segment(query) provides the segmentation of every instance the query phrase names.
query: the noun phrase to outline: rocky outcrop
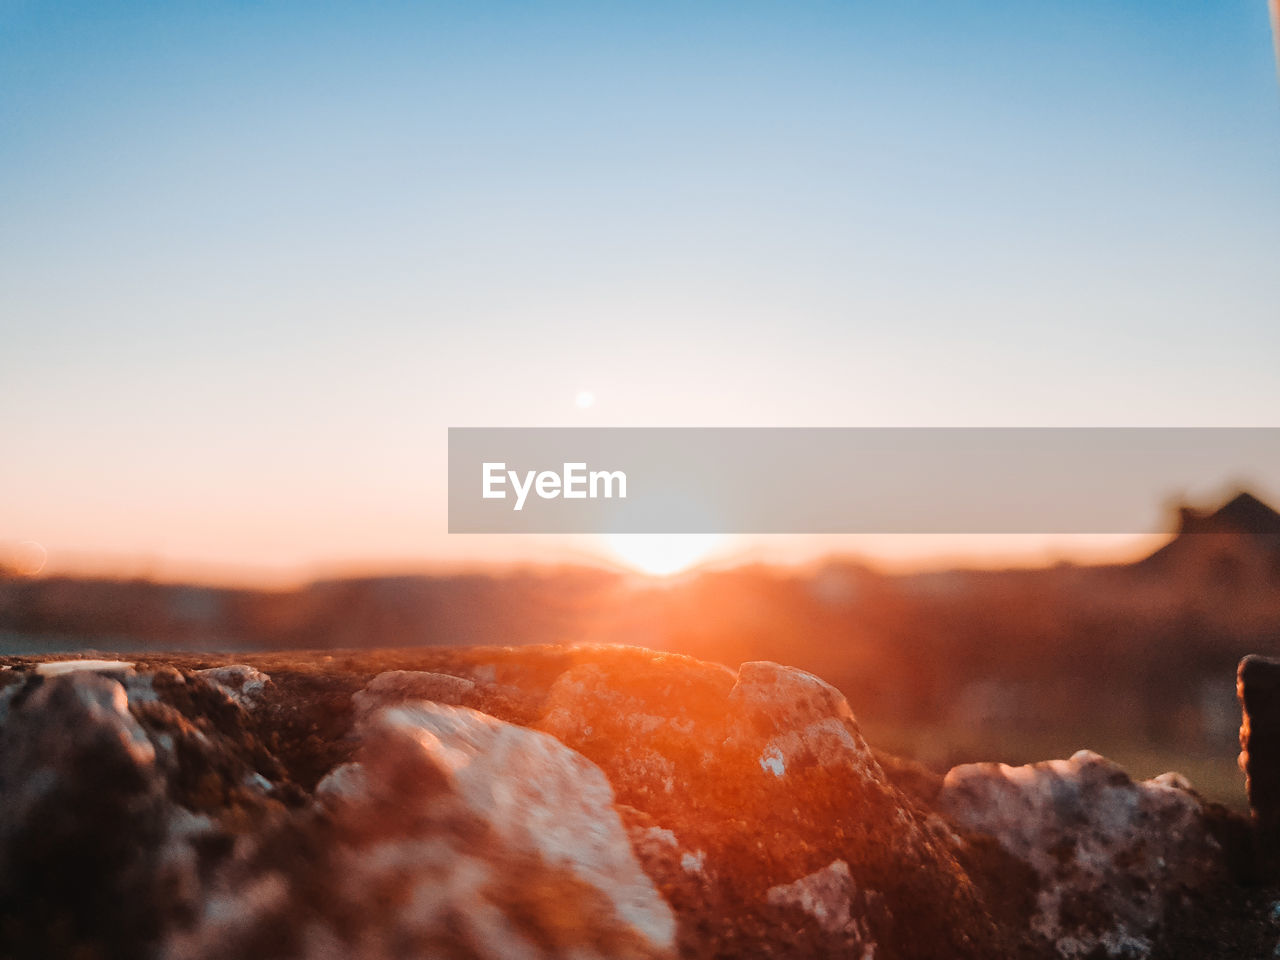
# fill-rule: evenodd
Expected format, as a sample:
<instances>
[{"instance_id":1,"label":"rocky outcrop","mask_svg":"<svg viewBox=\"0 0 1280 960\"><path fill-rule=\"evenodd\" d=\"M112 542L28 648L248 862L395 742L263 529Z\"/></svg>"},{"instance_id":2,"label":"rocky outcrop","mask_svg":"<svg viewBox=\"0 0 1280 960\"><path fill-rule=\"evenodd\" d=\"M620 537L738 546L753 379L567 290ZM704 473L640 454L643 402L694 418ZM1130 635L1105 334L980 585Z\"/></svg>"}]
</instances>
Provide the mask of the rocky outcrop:
<instances>
[{"instance_id":1,"label":"rocky outcrop","mask_svg":"<svg viewBox=\"0 0 1280 960\"><path fill-rule=\"evenodd\" d=\"M1212 812L1175 776L1138 784L1092 753L1029 767L965 766L942 777L869 749L842 694L815 676L772 663L745 663L738 669L632 648L590 647L263 656L248 664L178 656L47 664L11 657L0 663L0 955L17 959L57 956L154 960L461 958L875 958L1178 956L1168 931L1224 913L1205 891L1226 883L1220 811Z\"/></svg>"},{"instance_id":2,"label":"rocky outcrop","mask_svg":"<svg viewBox=\"0 0 1280 960\"><path fill-rule=\"evenodd\" d=\"M156 770L156 751L137 721L129 714L124 687L115 679L86 673L40 679L15 696L0 739L0 906L3 911L5 953L15 956L72 956L90 946L111 957L127 957L128 945L149 945L159 934L168 894L159 863L167 831L164 786Z\"/></svg>"},{"instance_id":3,"label":"rocky outcrop","mask_svg":"<svg viewBox=\"0 0 1280 960\"><path fill-rule=\"evenodd\" d=\"M1203 804L1182 777L1171 773L1149 781L1133 782L1119 766L1094 753L1083 750L1069 759L1016 767L994 764L973 764L955 768L946 776L939 800L940 810L962 829L994 837L1006 851L1031 867L1037 882L1030 929L1047 939L1060 957L1148 957L1169 914L1180 909L1194 891L1224 876L1224 853L1210 832Z\"/></svg>"},{"instance_id":4,"label":"rocky outcrop","mask_svg":"<svg viewBox=\"0 0 1280 960\"><path fill-rule=\"evenodd\" d=\"M550 689L539 726L601 765L623 802L643 812L674 837L682 856L698 862L701 890L691 891L687 869L658 877L660 883L681 906L682 946L686 955L821 956L868 953L880 957L988 957L1007 949L978 892L953 855L959 840L940 824L918 817L881 771L840 693L811 674L770 663L745 663L737 673L719 666L632 649L601 649L588 661L566 671ZM805 897L779 894L812 886L838 860L849 873L847 882L827 883L822 912L843 921L817 923Z\"/></svg>"},{"instance_id":5,"label":"rocky outcrop","mask_svg":"<svg viewBox=\"0 0 1280 960\"><path fill-rule=\"evenodd\" d=\"M244 727L242 712L220 692L170 669L141 675L128 666L96 664L88 668L33 671L9 686L9 709L0 733L0 932L7 957L64 956L147 957L168 926L198 899L198 869L232 836L230 822L279 804L267 797L274 785L257 767L280 778L282 772Z\"/></svg>"},{"instance_id":6,"label":"rocky outcrop","mask_svg":"<svg viewBox=\"0 0 1280 960\"><path fill-rule=\"evenodd\" d=\"M552 738L464 709L421 702L382 710L360 723L358 759L336 769L318 785L316 806L250 840L217 875L196 923L172 936L163 953L170 958L293 957L319 960L336 954L366 960L409 956L475 958L661 958L674 956L674 921L669 907L636 863L606 780L596 767Z\"/></svg>"}]
</instances>

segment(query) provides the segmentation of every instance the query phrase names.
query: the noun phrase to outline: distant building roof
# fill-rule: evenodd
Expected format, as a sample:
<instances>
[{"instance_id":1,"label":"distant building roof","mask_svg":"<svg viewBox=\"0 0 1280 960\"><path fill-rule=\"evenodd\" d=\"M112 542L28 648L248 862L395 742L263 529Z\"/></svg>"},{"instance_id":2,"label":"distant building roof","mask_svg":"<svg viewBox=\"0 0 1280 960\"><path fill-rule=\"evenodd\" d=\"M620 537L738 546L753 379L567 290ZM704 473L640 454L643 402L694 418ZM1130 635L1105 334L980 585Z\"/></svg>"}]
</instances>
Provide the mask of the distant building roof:
<instances>
[{"instance_id":1,"label":"distant building roof","mask_svg":"<svg viewBox=\"0 0 1280 960\"><path fill-rule=\"evenodd\" d=\"M1162 566L1171 562L1176 563L1189 546L1193 550L1199 534L1211 534L1245 539L1265 554L1274 554L1280 562L1280 513L1258 498L1247 492L1240 492L1225 504L1213 511L1201 511L1186 505L1179 508L1177 534L1172 540L1138 563L1145 567Z\"/></svg>"},{"instance_id":2,"label":"distant building roof","mask_svg":"<svg viewBox=\"0 0 1280 960\"><path fill-rule=\"evenodd\" d=\"M1280 535L1280 513L1248 492L1241 492L1216 511L1204 513L1185 506L1180 509L1180 523L1179 534L1194 533L1233 533L1267 537Z\"/></svg>"}]
</instances>

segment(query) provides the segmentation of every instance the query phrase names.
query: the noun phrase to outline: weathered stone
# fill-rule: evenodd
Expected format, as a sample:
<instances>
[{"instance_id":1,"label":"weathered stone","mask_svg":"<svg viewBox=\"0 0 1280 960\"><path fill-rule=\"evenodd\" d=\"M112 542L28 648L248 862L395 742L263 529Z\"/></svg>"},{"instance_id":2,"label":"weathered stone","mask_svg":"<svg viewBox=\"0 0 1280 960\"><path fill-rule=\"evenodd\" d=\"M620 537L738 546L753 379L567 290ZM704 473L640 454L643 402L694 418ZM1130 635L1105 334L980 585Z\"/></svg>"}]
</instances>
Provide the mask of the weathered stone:
<instances>
[{"instance_id":1,"label":"weathered stone","mask_svg":"<svg viewBox=\"0 0 1280 960\"><path fill-rule=\"evenodd\" d=\"M96 659L72 659L59 661L47 661L37 664L34 669L37 674L47 677L59 676L71 673L82 672L120 674L133 674L135 663L127 661Z\"/></svg>"},{"instance_id":2,"label":"weathered stone","mask_svg":"<svg viewBox=\"0 0 1280 960\"><path fill-rule=\"evenodd\" d=\"M343 956L359 960L379 960L409 956L488 958L655 958L672 956L674 922L669 908L635 861L605 777L591 763L548 736L505 723L468 709L420 702L385 709L361 721L358 760L335 769L316 789L320 806L245 851L221 875L195 925L170 939L167 957L213 959L236 956L322 958L341 942Z\"/></svg>"},{"instance_id":3,"label":"weathered stone","mask_svg":"<svg viewBox=\"0 0 1280 960\"><path fill-rule=\"evenodd\" d=\"M600 764L623 802L645 813L657 827L672 832L707 883L696 896L680 886L665 866L663 891L677 898L682 950L689 956L826 956L871 951L880 958L935 956L988 957L1001 952L1000 938L977 892L949 850L913 812L907 800L884 778L840 693L811 674L769 663L745 663L737 673L687 658L612 647L596 651L591 661L568 669L552 687L538 725ZM818 923L795 904L782 907L775 892L827 868L841 860L850 872L847 921L836 930Z\"/></svg>"},{"instance_id":4,"label":"weathered stone","mask_svg":"<svg viewBox=\"0 0 1280 960\"><path fill-rule=\"evenodd\" d=\"M1028 768L960 767L946 779L869 749L839 691L808 674L767 662L725 667L630 648L576 647L270 656L205 672L209 657L166 657L42 672L16 657L0 681L0 868L0 956L152 960L387 960L391 957L638 960L679 954L686 958L1040 958L1052 956L1257 957L1275 944L1266 913L1275 891L1212 886L1222 875L1222 851L1252 850L1251 825L1197 799L1177 774L1134 785L1118 768L1090 755Z\"/></svg>"},{"instance_id":5,"label":"weathered stone","mask_svg":"<svg viewBox=\"0 0 1280 960\"><path fill-rule=\"evenodd\" d=\"M960 766L947 773L939 800L940 810L961 828L994 837L1006 851L1031 867L1038 882L1031 929L1049 941L1061 957L1148 957L1163 922L1189 892L1222 879L1225 873L1222 851L1208 831L1202 801L1175 777L1135 783L1115 764L1092 752L1082 751L1070 758L1017 767L989 763Z\"/></svg>"},{"instance_id":6,"label":"weathered stone","mask_svg":"<svg viewBox=\"0 0 1280 960\"><path fill-rule=\"evenodd\" d=\"M545 734L508 724L471 710L421 702L386 710L366 724L360 733L369 744L363 761L377 772L390 773L398 752L411 742L410 750L423 752L450 782L452 794L470 814L484 820L501 840L515 850L534 853L549 865L564 867L612 901L619 918L635 928L658 949L672 946L675 920L637 864L618 813L613 809L614 791L600 770L584 757Z\"/></svg>"},{"instance_id":7,"label":"weathered stone","mask_svg":"<svg viewBox=\"0 0 1280 960\"><path fill-rule=\"evenodd\" d=\"M282 766L261 741L246 710L243 697L198 673L184 674L168 667L125 681L131 713L141 722L156 750L157 765L173 801L199 813L232 813L240 819L247 809L257 816L263 799L269 795L276 799L298 799Z\"/></svg>"},{"instance_id":8,"label":"weathered stone","mask_svg":"<svg viewBox=\"0 0 1280 960\"><path fill-rule=\"evenodd\" d=\"M471 680L446 674L418 671L397 670L382 673L375 677L360 691L353 696L353 707L357 721L383 707L397 705L407 701L422 700L456 706L468 705L477 685Z\"/></svg>"},{"instance_id":9,"label":"weathered stone","mask_svg":"<svg viewBox=\"0 0 1280 960\"><path fill-rule=\"evenodd\" d=\"M172 903L171 879L163 868L162 848L167 834L167 804L153 745L128 709L125 691L119 681L87 671L36 678L12 703L10 715L0 736L0 917L5 957L95 956L120 958L143 955L162 929Z\"/></svg>"},{"instance_id":10,"label":"weathered stone","mask_svg":"<svg viewBox=\"0 0 1280 960\"><path fill-rule=\"evenodd\" d=\"M261 706L270 677L249 665L241 664L232 664L224 666L195 671L195 675L222 688L238 703L247 708Z\"/></svg>"},{"instance_id":11,"label":"weathered stone","mask_svg":"<svg viewBox=\"0 0 1280 960\"><path fill-rule=\"evenodd\" d=\"M0 733L0 956L15 957L76 956L146 958L170 926L199 903L203 893L200 878L235 840L278 807L277 795L286 775L246 726L244 711L222 688L168 666L145 673L113 664L44 674L34 671L6 689L8 715Z\"/></svg>"},{"instance_id":12,"label":"weathered stone","mask_svg":"<svg viewBox=\"0 0 1280 960\"><path fill-rule=\"evenodd\" d=\"M864 919L855 918L853 905L859 895L847 864L842 860L836 860L828 866L788 884L774 886L767 891L766 899L771 905L797 908L810 917L826 933L847 938L846 955L871 960L875 955L875 944L869 933ZM865 905L860 912L865 913Z\"/></svg>"}]
</instances>

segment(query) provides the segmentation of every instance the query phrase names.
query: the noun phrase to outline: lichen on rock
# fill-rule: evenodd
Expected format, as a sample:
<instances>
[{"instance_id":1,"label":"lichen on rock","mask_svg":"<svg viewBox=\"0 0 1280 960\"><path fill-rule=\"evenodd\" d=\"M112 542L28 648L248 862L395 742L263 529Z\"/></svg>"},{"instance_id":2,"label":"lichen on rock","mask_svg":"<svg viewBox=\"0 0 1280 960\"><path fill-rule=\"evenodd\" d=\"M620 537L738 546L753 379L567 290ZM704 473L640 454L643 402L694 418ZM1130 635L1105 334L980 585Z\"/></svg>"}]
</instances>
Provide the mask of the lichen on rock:
<instances>
[{"instance_id":1,"label":"lichen on rock","mask_svg":"<svg viewBox=\"0 0 1280 960\"><path fill-rule=\"evenodd\" d=\"M622 958L656 960L673 956L674 924L670 909L635 860L606 779L591 763L548 736L499 721L469 709L421 702L383 709L360 722L358 759L333 771L317 788L317 805L251 842L218 876L204 911L193 925L174 934L166 951L173 960L251 955L320 960L334 941L343 943L344 956L368 960L416 956L472 958ZM272 943L282 929L296 932L287 944Z\"/></svg>"},{"instance_id":2,"label":"lichen on rock","mask_svg":"<svg viewBox=\"0 0 1280 960\"><path fill-rule=\"evenodd\" d=\"M1030 866L1039 882L1030 928L1050 942L1061 957L1072 958L1103 954L1110 957L1144 957L1150 954L1165 919L1187 893L1223 877L1223 852L1207 828L1202 801L1188 789L1184 778L1167 777L1135 783L1119 766L1092 752L1082 750L1070 758L1017 767L988 763L955 767L945 779L939 802L941 811L963 829L993 836L1006 851Z\"/></svg>"},{"instance_id":3,"label":"lichen on rock","mask_svg":"<svg viewBox=\"0 0 1280 960\"><path fill-rule=\"evenodd\" d=\"M196 675L226 691L237 703L249 708L258 706L262 703L267 685L271 682L269 676L251 666L243 664L232 664L196 671Z\"/></svg>"},{"instance_id":4,"label":"lichen on rock","mask_svg":"<svg viewBox=\"0 0 1280 960\"><path fill-rule=\"evenodd\" d=\"M1231 882L1229 849L1247 848L1256 835L1247 821L1202 803L1179 774L1139 783L1094 753L1027 767L967 765L940 776L869 747L844 696L813 674L772 663L750 662L737 669L643 649L600 646L259 657L245 663L167 656L40 670L31 659L9 658L0 676L0 957L81 956L112 960L385 960L420 957L466 960L703 960L994 958L1174 957L1170 930L1189 944L1209 936L1192 928L1224 902L1206 888Z\"/></svg>"},{"instance_id":5,"label":"lichen on rock","mask_svg":"<svg viewBox=\"0 0 1280 960\"><path fill-rule=\"evenodd\" d=\"M600 764L623 802L638 809L675 834L687 850L701 852L696 865L715 880L695 897L686 892L686 872L678 865L659 881L689 906L681 912L682 946L693 955L771 956L786 942L796 956L822 956L849 949L849 930L835 932L771 901L769 891L843 860L862 895L849 904L859 943L878 946L880 956L991 956L1002 940L977 891L948 849L938 843L878 767L842 694L811 674L770 663L745 663L737 672L685 658L632 649L594 649L591 661L568 669L551 688L538 725Z\"/></svg>"}]
</instances>

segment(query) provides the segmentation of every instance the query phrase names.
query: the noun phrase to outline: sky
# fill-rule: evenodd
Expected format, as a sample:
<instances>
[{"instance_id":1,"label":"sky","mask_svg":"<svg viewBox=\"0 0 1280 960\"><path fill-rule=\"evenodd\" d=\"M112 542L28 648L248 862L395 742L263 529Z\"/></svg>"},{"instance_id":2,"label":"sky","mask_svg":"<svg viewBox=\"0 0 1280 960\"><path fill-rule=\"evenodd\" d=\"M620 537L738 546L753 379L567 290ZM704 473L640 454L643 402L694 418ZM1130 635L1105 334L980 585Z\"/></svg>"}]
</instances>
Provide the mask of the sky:
<instances>
[{"instance_id":1,"label":"sky","mask_svg":"<svg viewBox=\"0 0 1280 960\"><path fill-rule=\"evenodd\" d=\"M322 571L596 556L599 543L528 537L448 536L444 517L447 426L1093 426L1280 426L1280 97L1265 0L759 3L0 3L0 552L39 549L49 568L287 578ZM939 546L819 539L731 544L744 555L802 557L844 548L921 555Z\"/></svg>"}]
</instances>

